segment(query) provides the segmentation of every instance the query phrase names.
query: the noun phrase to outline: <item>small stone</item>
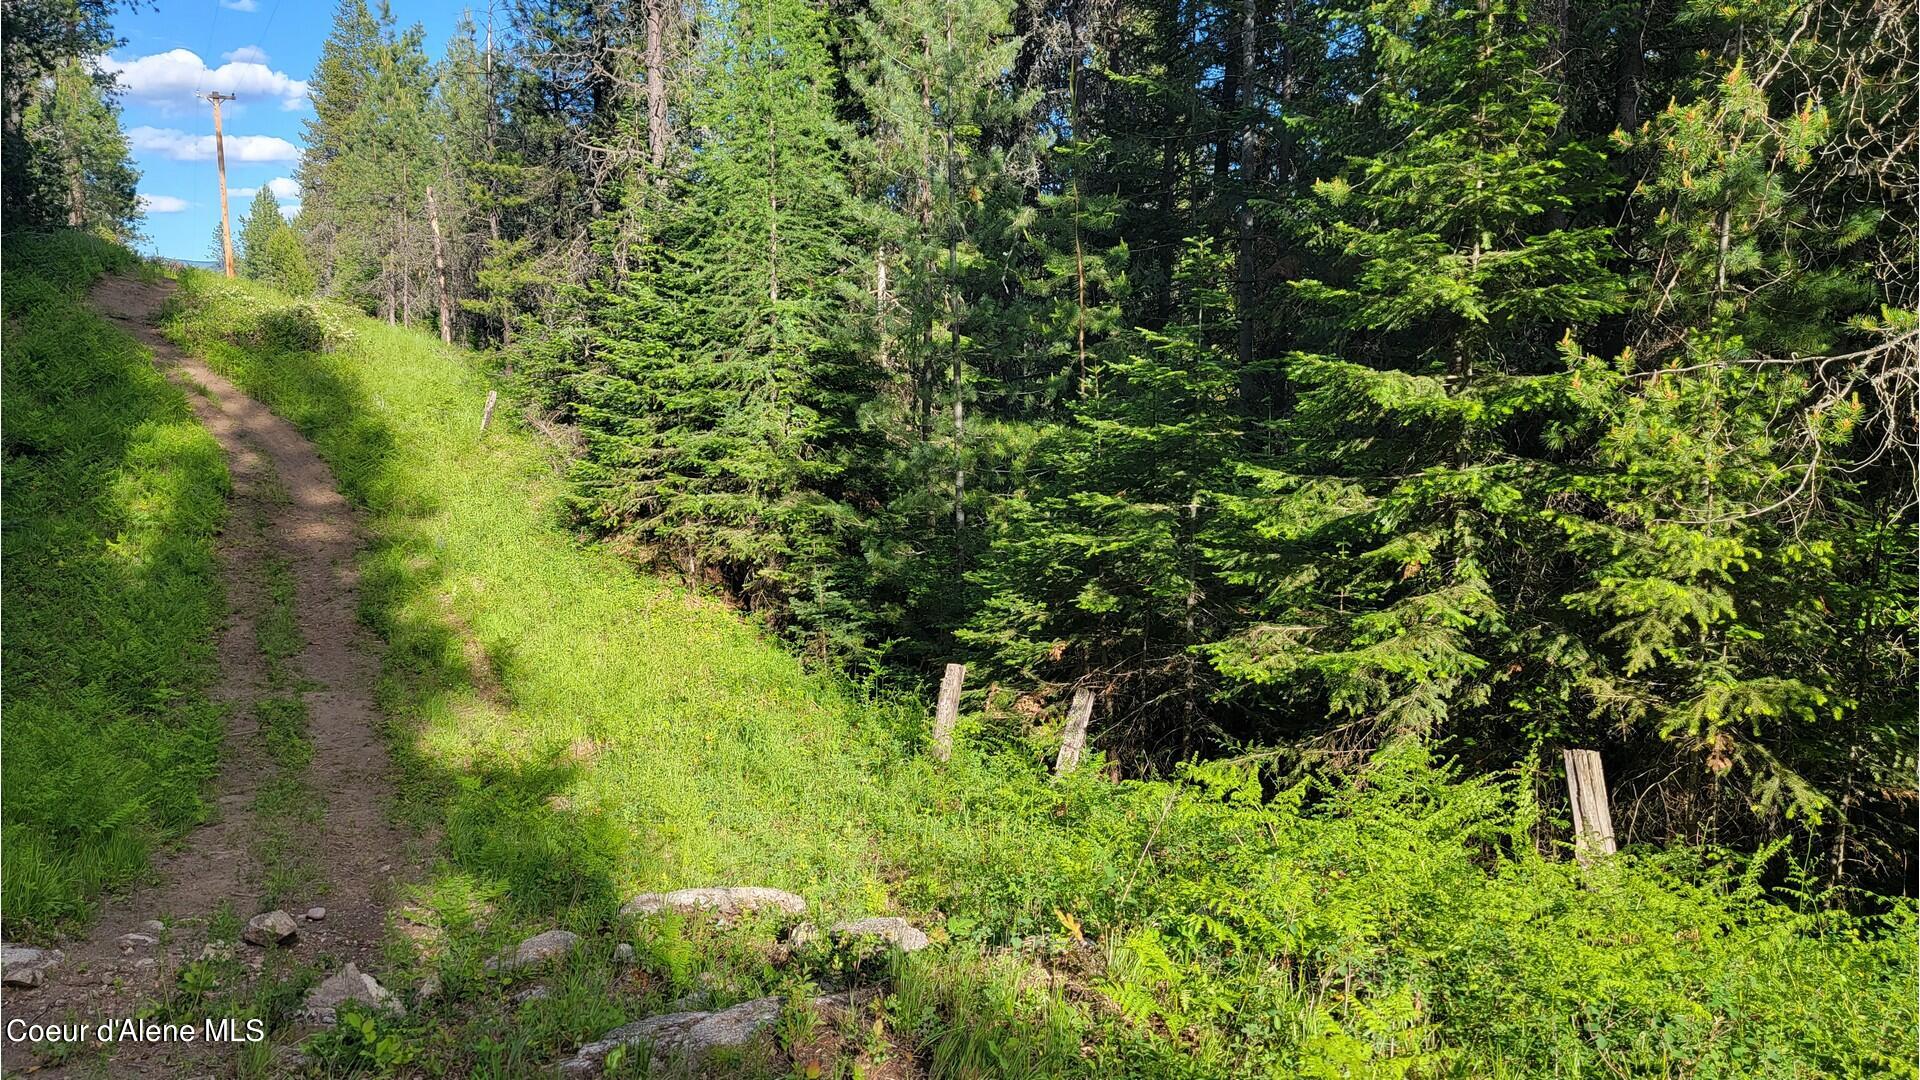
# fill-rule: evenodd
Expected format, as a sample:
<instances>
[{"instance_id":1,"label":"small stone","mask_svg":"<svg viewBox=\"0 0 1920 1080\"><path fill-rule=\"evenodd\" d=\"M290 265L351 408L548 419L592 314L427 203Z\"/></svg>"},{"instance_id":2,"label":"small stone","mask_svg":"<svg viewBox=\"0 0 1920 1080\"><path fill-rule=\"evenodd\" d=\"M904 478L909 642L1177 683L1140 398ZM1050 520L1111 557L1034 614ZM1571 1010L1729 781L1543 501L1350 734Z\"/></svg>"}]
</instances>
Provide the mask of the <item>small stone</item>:
<instances>
[{"instance_id":1,"label":"small stone","mask_svg":"<svg viewBox=\"0 0 1920 1080\"><path fill-rule=\"evenodd\" d=\"M501 972L511 971L541 964L566 955L574 949L579 941L578 936L568 931L555 929L524 939L512 952L490 959L486 964L487 970Z\"/></svg>"},{"instance_id":2,"label":"small stone","mask_svg":"<svg viewBox=\"0 0 1920 1080\"><path fill-rule=\"evenodd\" d=\"M887 916L845 921L836 924L831 928L835 934L854 939L881 940L903 952L914 952L926 947L931 943L926 934L903 919L897 917Z\"/></svg>"},{"instance_id":3,"label":"small stone","mask_svg":"<svg viewBox=\"0 0 1920 1080\"><path fill-rule=\"evenodd\" d=\"M261 947L286 943L297 936L298 928L292 917L283 910L275 910L255 916L248 921L241 935L243 941Z\"/></svg>"},{"instance_id":4,"label":"small stone","mask_svg":"<svg viewBox=\"0 0 1920 1080\"><path fill-rule=\"evenodd\" d=\"M152 947L158 943L157 938L147 934L132 932L121 935L116 940L117 945L124 951L130 951L136 948Z\"/></svg>"},{"instance_id":5,"label":"small stone","mask_svg":"<svg viewBox=\"0 0 1920 1080\"><path fill-rule=\"evenodd\" d=\"M532 1001L543 1000L551 996L552 992L551 988L542 983L510 995L509 1002L514 1005L521 1005Z\"/></svg>"},{"instance_id":6,"label":"small stone","mask_svg":"<svg viewBox=\"0 0 1920 1080\"><path fill-rule=\"evenodd\" d=\"M623 964L632 963L637 955L633 944L623 942L617 945L614 951L613 958L616 963Z\"/></svg>"},{"instance_id":7,"label":"small stone","mask_svg":"<svg viewBox=\"0 0 1920 1080\"><path fill-rule=\"evenodd\" d=\"M793 926L788 932L785 939L785 943L790 950L797 951L803 949L819 940L820 934L818 927L811 922L803 921Z\"/></svg>"},{"instance_id":8,"label":"small stone","mask_svg":"<svg viewBox=\"0 0 1920 1080\"><path fill-rule=\"evenodd\" d=\"M338 1007L353 1002L375 1009L403 1012L403 1008L393 994L381 985L371 976L359 971L350 961L339 971L322 982L311 991L306 1000L303 1015L314 1023L330 1025L336 1022Z\"/></svg>"},{"instance_id":9,"label":"small stone","mask_svg":"<svg viewBox=\"0 0 1920 1080\"><path fill-rule=\"evenodd\" d=\"M199 961L220 961L231 960L234 955L234 950L231 942L208 942L203 947L198 956Z\"/></svg>"},{"instance_id":10,"label":"small stone","mask_svg":"<svg viewBox=\"0 0 1920 1080\"><path fill-rule=\"evenodd\" d=\"M138 970L148 970L157 967L157 960L151 957L145 957L135 961L133 967Z\"/></svg>"},{"instance_id":11,"label":"small stone","mask_svg":"<svg viewBox=\"0 0 1920 1080\"><path fill-rule=\"evenodd\" d=\"M0 982L7 986L34 987L41 986L47 973L64 961L64 954L58 949L44 949L10 943L0 943Z\"/></svg>"},{"instance_id":12,"label":"small stone","mask_svg":"<svg viewBox=\"0 0 1920 1080\"><path fill-rule=\"evenodd\" d=\"M327 912L325 908L316 906L310 908L306 911L305 916L308 921L317 922L326 919Z\"/></svg>"},{"instance_id":13,"label":"small stone","mask_svg":"<svg viewBox=\"0 0 1920 1080\"><path fill-rule=\"evenodd\" d=\"M165 931L165 926L159 919L151 919L142 923L139 928L141 932L151 935L157 936L161 934Z\"/></svg>"},{"instance_id":14,"label":"small stone","mask_svg":"<svg viewBox=\"0 0 1920 1080\"><path fill-rule=\"evenodd\" d=\"M433 1000L441 994L443 987L442 981L438 974L430 973L420 981L415 991L415 1002L425 1002Z\"/></svg>"},{"instance_id":15,"label":"small stone","mask_svg":"<svg viewBox=\"0 0 1920 1080\"><path fill-rule=\"evenodd\" d=\"M806 901L798 895L773 888L746 886L735 887L683 889L671 892L642 894L631 899L621 910L623 916L651 915L667 912L686 913L707 912L726 917L767 910L796 915L805 913Z\"/></svg>"}]
</instances>

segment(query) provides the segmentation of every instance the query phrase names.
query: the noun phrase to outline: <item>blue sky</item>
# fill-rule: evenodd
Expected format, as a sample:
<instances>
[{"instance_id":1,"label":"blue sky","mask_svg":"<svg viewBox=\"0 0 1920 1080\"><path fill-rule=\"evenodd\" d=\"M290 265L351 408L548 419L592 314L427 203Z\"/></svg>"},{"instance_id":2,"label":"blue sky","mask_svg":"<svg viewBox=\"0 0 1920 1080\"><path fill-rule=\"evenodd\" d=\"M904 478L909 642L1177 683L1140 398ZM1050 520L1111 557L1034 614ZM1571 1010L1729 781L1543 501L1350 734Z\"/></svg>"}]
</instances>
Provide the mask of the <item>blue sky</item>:
<instances>
[{"instance_id":1,"label":"blue sky","mask_svg":"<svg viewBox=\"0 0 1920 1080\"><path fill-rule=\"evenodd\" d=\"M299 201L294 176L303 123L313 116L305 87L332 23L334 4L320 0L163 0L157 5L120 13L115 29L127 43L111 52L104 63L121 74L123 120L139 169L151 251L172 258L206 259L219 212L217 174L213 158L211 109L194 93L209 90L237 94L239 100L222 104L230 204L236 230L256 189L269 184L286 208ZM437 58L461 11L472 8L478 22L485 22L485 0L404 0L394 4L395 19L402 27L418 22L425 28L429 55Z\"/></svg>"}]
</instances>

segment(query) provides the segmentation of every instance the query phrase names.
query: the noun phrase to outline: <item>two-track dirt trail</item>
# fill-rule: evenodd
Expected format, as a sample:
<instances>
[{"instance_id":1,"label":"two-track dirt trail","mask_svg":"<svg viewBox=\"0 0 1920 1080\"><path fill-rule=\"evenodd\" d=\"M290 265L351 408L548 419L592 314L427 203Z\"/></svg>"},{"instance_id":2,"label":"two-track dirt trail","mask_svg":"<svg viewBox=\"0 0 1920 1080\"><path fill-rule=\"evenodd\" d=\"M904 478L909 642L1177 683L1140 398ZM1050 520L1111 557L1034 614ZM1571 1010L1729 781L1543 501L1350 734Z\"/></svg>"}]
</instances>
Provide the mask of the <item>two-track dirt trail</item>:
<instances>
[{"instance_id":1,"label":"two-track dirt trail","mask_svg":"<svg viewBox=\"0 0 1920 1080\"><path fill-rule=\"evenodd\" d=\"M95 1022L129 1016L165 993L181 967L201 955L210 918L225 909L242 921L260 912L269 890L301 921L297 942L274 950L273 966L318 959L376 966L390 895L423 856L389 814L394 785L374 697L379 652L357 618L360 524L316 450L295 428L158 334L153 322L172 285L109 277L91 292L94 306L147 346L228 456L233 488L219 553L228 597L228 619L219 640L216 698L228 707L214 818L157 859L150 882L105 905L87 938L62 945L66 959L39 988L8 992L9 1018ZM121 1044L104 1063L107 1076L185 1076L211 1073L224 1050L206 1046ZM289 780L261 730L274 700L303 704L311 759ZM296 631L276 657L265 646L261 629L277 617L283 630L289 617ZM158 944L121 942L151 920L168 924ZM33 1053L7 1041L5 1071L32 1067ZM296 862L302 871L270 882L263 860ZM102 1060L87 1054L69 1067L77 1076L101 1071ZM268 961L263 949L239 944L239 955L257 968ZM326 908L319 922L299 918L310 905ZM268 799L275 776L285 781Z\"/></svg>"}]
</instances>

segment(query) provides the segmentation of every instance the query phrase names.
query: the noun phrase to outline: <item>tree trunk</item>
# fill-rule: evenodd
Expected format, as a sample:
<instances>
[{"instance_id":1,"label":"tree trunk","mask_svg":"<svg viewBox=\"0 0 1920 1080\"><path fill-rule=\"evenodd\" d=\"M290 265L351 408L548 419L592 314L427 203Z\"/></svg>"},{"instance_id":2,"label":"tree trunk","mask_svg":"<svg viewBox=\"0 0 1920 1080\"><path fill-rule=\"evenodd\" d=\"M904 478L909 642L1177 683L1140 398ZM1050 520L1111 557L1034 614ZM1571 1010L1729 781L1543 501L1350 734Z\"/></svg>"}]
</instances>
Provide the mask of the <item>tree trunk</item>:
<instances>
[{"instance_id":1,"label":"tree trunk","mask_svg":"<svg viewBox=\"0 0 1920 1080\"><path fill-rule=\"evenodd\" d=\"M1236 264L1238 318L1237 353L1242 370L1242 394L1246 405L1252 406L1258 389L1249 368L1254 358L1256 325L1253 315L1257 300L1256 236L1253 200L1260 167L1260 104L1258 72L1259 42L1258 0L1241 0L1239 43L1241 95L1245 119L1241 139L1239 169L1240 194L1237 211L1238 238Z\"/></svg>"},{"instance_id":2,"label":"tree trunk","mask_svg":"<svg viewBox=\"0 0 1920 1080\"><path fill-rule=\"evenodd\" d=\"M667 0L645 0L645 53L650 173L653 184L657 187L664 184L669 139L667 89L665 77Z\"/></svg>"},{"instance_id":3,"label":"tree trunk","mask_svg":"<svg viewBox=\"0 0 1920 1080\"><path fill-rule=\"evenodd\" d=\"M432 186L426 186L425 195L432 236L435 266L439 289L439 311L441 336L444 344L452 344L452 306L441 230L437 213L437 206Z\"/></svg>"}]
</instances>

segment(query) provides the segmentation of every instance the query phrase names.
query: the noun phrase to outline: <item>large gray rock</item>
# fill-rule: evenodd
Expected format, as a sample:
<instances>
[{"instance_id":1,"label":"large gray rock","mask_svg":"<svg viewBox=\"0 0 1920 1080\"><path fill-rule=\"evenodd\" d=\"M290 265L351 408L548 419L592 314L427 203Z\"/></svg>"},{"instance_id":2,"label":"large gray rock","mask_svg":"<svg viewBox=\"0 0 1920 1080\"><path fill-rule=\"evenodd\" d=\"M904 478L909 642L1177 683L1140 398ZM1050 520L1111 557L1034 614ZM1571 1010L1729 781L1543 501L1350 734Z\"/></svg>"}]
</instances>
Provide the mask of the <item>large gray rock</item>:
<instances>
[{"instance_id":1,"label":"large gray rock","mask_svg":"<svg viewBox=\"0 0 1920 1080\"><path fill-rule=\"evenodd\" d=\"M338 1008L350 1002L358 1003L374 1009L404 1012L404 1008L392 992L383 987L370 975L361 972L350 961L341 970L322 982L309 993L305 1003L304 1016L314 1023L330 1025L336 1022Z\"/></svg>"},{"instance_id":2,"label":"large gray rock","mask_svg":"<svg viewBox=\"0 0 1920 1080\"><path fill-rule=\"evenodd\" d=\"M681 1011L650 1017L622 1027L585 1046L558 1066L561 1076L596 1077L604 1070L606 1058L617 1046L648 1047L654 1061L677 1059L695 1063L716 1051L744 1049L768 1037L782 1007L778 997L763 997L719 1011ZM828 1021L834 1021L877 996L877 989L823 995L812 1000L813 1007Z\"/></svg>"},{"instance_id":3,"label":"large gray rock","mask_svg":"<svg viewBox=\"0 0 1920 1080\"><path fill-rule=\"evenodd\" d=\"M0 982L7 986L24 987L36 987L42 985L47 974L64 960L64 954L58 949L45 949L10 943L0 943Z\"/></svg>"},{"instance_id":4,"label":"large gray rock","mask_svg":"<svg viewBox=\"0 0 1920 1080\"><path fill-rule=\"evenodd\" d=\"M884 942L903 952L913 952L927 947L931 942L926 934L902 918L887 916L845 921L832 925L831 932L844 938Z\"/></svg>"},{"instance_id":5,"label":"large gray rock","mask_svg":"<svg viewBox=\"0 0 1920 1080\"><path fill-rule=\"evenodd\" d=\"M664 893L652 893L636 896L623 906L622 914L630 916L658 914L664 912L691 913L705 912L727 917L768 910L797 915L806 911L806 901L798 895L773 888L745 886L740 887L693 888Z\"/></svg>"},{"instance_id":6,"label":"large gray rock","mask_svg":"<svg viewBox=\"0 0 1920 1080\"><path fill-rule=\"evenodd\" d=\"M556 929L544 932L524 940L510 953L489 960L486 966L489 971L506 972L539 965L569 954L580 942L578 936L568 931Z\"/></svg>"},{"instance_id":7,"label":"large gray rock","mask_svg":"<svg viewBox=\"0 0 1920 1080\"><path fill-rule=\"evenodd\" d=\"M288 942L297 936L298 925L285 910L274 910L256 916L249 920L241 934L242 940L250 944L264 947Z\"/></svg>"},{"instance_id":8,"label":"large gray rock","mask_svg":"<svg viewBox=\"0 0 1920 1080\"><path fill-rule=\"evenodd\" d=\"M607 1056L618 1046L650 1047L654 1059L699 1058L718 1050L744 1048L766 1036L780 1013L780 998L768 997L749 1001L718 1012L678 1012L647 1018L614 1030L601 1039L582 1047L573 1057L561 1063L560 1074L568 1076L597 1076L603 1071Z\"/></svg>"}]
</instances>

